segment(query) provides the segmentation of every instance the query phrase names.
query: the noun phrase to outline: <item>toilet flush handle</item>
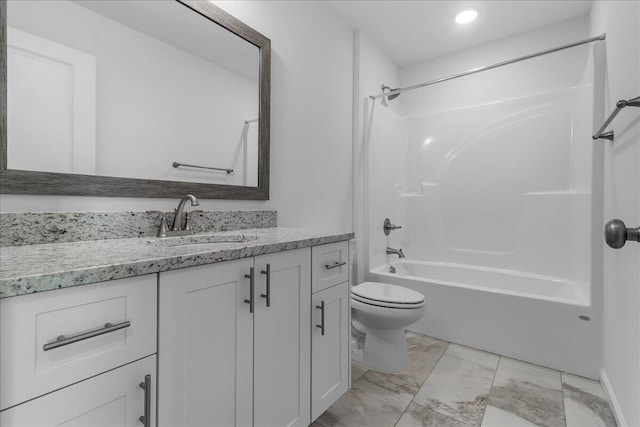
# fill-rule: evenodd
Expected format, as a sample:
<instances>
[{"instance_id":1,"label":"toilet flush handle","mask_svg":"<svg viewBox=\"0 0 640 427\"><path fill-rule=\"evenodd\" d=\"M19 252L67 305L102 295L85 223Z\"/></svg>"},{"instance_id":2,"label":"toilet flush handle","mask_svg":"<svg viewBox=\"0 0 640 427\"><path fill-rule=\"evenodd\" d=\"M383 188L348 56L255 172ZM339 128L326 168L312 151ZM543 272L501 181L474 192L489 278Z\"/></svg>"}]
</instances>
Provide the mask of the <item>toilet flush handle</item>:
<instances>
[{"instance_id":1,"label":"toilet flush handle","mask_svg":"<svg viewBox=\"0 0 640 427\"><path fill-rule=\"evenodd\" d=\"M604 233L606 242L611 248L618 249L623 247L627 241L633 241L640 242L640 227L632 228L627 228L624 222L618 219L611 219L605 226Z\"/></svg>"}]
</instances>

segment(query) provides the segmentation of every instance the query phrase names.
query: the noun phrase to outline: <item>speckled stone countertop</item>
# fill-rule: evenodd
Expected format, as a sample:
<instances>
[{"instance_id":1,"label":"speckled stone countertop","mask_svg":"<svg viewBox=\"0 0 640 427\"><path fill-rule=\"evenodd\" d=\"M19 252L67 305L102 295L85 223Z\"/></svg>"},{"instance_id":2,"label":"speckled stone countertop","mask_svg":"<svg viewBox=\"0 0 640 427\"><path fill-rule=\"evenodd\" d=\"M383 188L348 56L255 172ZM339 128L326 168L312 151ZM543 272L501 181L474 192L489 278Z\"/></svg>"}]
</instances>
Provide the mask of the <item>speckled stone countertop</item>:
<instances>
[{"instance_id":1,"label":"speckled stone countertop","mask_svg":"<svg viewBox=\"0 0 640 427\"><path fill-rule=\"evenodd\" d=\"M249 240L241 242L204 243L173 245L180 237L161 239L150 237L85 241L18 246L0 247L0 298L10 297L116 279L248 257L270 253L353 239L355 234L348 232L325 232L302 229L275 227L238 230L225 233L233 235L244 234ZM201 235L220 234L224 233L202 233Z\"/></svg>"}]
</instances>

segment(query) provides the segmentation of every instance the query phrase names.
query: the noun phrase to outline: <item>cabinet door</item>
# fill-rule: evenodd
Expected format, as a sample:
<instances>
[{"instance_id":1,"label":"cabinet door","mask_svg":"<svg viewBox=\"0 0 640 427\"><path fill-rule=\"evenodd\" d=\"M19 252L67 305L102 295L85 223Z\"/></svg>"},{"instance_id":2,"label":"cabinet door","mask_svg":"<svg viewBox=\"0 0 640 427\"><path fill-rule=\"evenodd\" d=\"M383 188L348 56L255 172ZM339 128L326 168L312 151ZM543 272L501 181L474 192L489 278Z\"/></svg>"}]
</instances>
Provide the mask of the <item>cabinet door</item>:
<instances>
[{"instance_id":1,"label":"cabinet door","mask_svg":"<svg viewBox=\"0 0 640 427\"><path fill-rule=\"evenodd\" d=\"M264 255L255 258L255 263L257 276L254 348L254 399L254 425L258 427L267 426L308 426L310 422L310 248ZM269 271L269 298L270 306L266 307L267 299L267 271Z\"/></svg>"},{"instance_id":2,"label":"cabinet door","mask_svg":"<svg viewBox=\"0 0 640 427\"><path fill-rule=\"evenodd\" d=\"M349 294L348 281L313 294L312 300L312 379L312 397L311 402L312 420L316 419L348 389L349 383L349 356L350 352L349 343L350 328L349 321Z\"/></svg>"},{"instance_id":3,"label":"cabinet door","mask_svg":"<svg viewBox=\"0 0 640 427\"><path fill-rule=\"evenodd\" d=\"M159 426L248 426L252 425L253 327L253 317L245 300L250 296L250 280L244 277L253 265L253 258L160 273L159 301L159 375L158 416Z\"/></svg>"},{"instance_id":4,"label":"cabinet door","mask_svg":"<svg viewBox=\"0 0 640 427\"><path fill-rule=\"evenodd\" d=\"M22 426L38 427L49 426L83 427L88 426L121 427L143 427L139 417L145 415L145 393L148 393L151 403L148 414L151 418L149 425L155 425L155 386L156 356L151 356L105 373L0 412L0 423L3 427ZM139 386L150 374L150 390L146 391Z\"/></svg>"}]
</instances>

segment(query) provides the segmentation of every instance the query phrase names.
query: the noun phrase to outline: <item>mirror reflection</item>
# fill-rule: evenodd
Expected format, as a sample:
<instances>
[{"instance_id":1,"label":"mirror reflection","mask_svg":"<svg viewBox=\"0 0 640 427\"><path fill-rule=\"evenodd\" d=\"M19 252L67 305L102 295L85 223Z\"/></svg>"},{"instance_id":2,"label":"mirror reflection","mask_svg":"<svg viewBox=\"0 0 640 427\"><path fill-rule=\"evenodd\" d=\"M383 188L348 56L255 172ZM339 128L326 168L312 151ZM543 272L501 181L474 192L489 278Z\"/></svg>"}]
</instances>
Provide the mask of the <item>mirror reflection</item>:
<instances>
[{"instance_id":1,"label":"mirror reflection","mask_svg":"<svg viewBox=\"0 0 640 427\"><path fill-rule=\"evenodd\" d=\"M169 1L58 1L8 1L7 6L7 169L257 187L258 176L259 48L177 2Z\"/></svg>"}]
</instances>

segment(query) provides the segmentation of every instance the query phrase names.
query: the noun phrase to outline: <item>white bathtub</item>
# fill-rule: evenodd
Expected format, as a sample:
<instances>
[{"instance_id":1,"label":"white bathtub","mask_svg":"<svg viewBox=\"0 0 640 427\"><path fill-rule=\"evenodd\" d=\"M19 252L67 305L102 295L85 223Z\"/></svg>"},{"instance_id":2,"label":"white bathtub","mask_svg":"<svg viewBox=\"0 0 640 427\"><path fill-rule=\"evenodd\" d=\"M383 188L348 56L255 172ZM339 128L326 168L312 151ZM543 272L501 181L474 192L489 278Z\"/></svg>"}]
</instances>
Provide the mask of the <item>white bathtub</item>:
<instances>
[{"instance_id":1,"label":"white bathtub","mask_svg":"<svg viewBox=\"0 0 640 427\"><path fill-rule=\"evenodd\" d=\"M590 304L590 284L505 270L446 263L427 262L403 259L392 264L396 270L395 274L389 273L389 264L371 269L368 280L397 284L425 294L426 310L425 316L407 329L422 334L435 337L560 370L592 378L598 378L600 351L593 337L601 326L600 315ZM579 316L586 316L592 320L581 320Z\"/></svg>"},{"instance_id":2,"label":"white bathtub","mask_svg":"<svg viewBox=\"0 0 640 427\"><path fill-rule=\"evenodd\" d=\"M552 277L529 274L507 270L449 263L441 263L409 260L403 259L392 264L396 269L396 276L419 280L425 280L433 283L489 292L496 292L511 295L539 299L583 306L589 306L588 284ZM389 271L389 266L377 268L376 273L383 274Z\"/></svg>"}]
</instances>

